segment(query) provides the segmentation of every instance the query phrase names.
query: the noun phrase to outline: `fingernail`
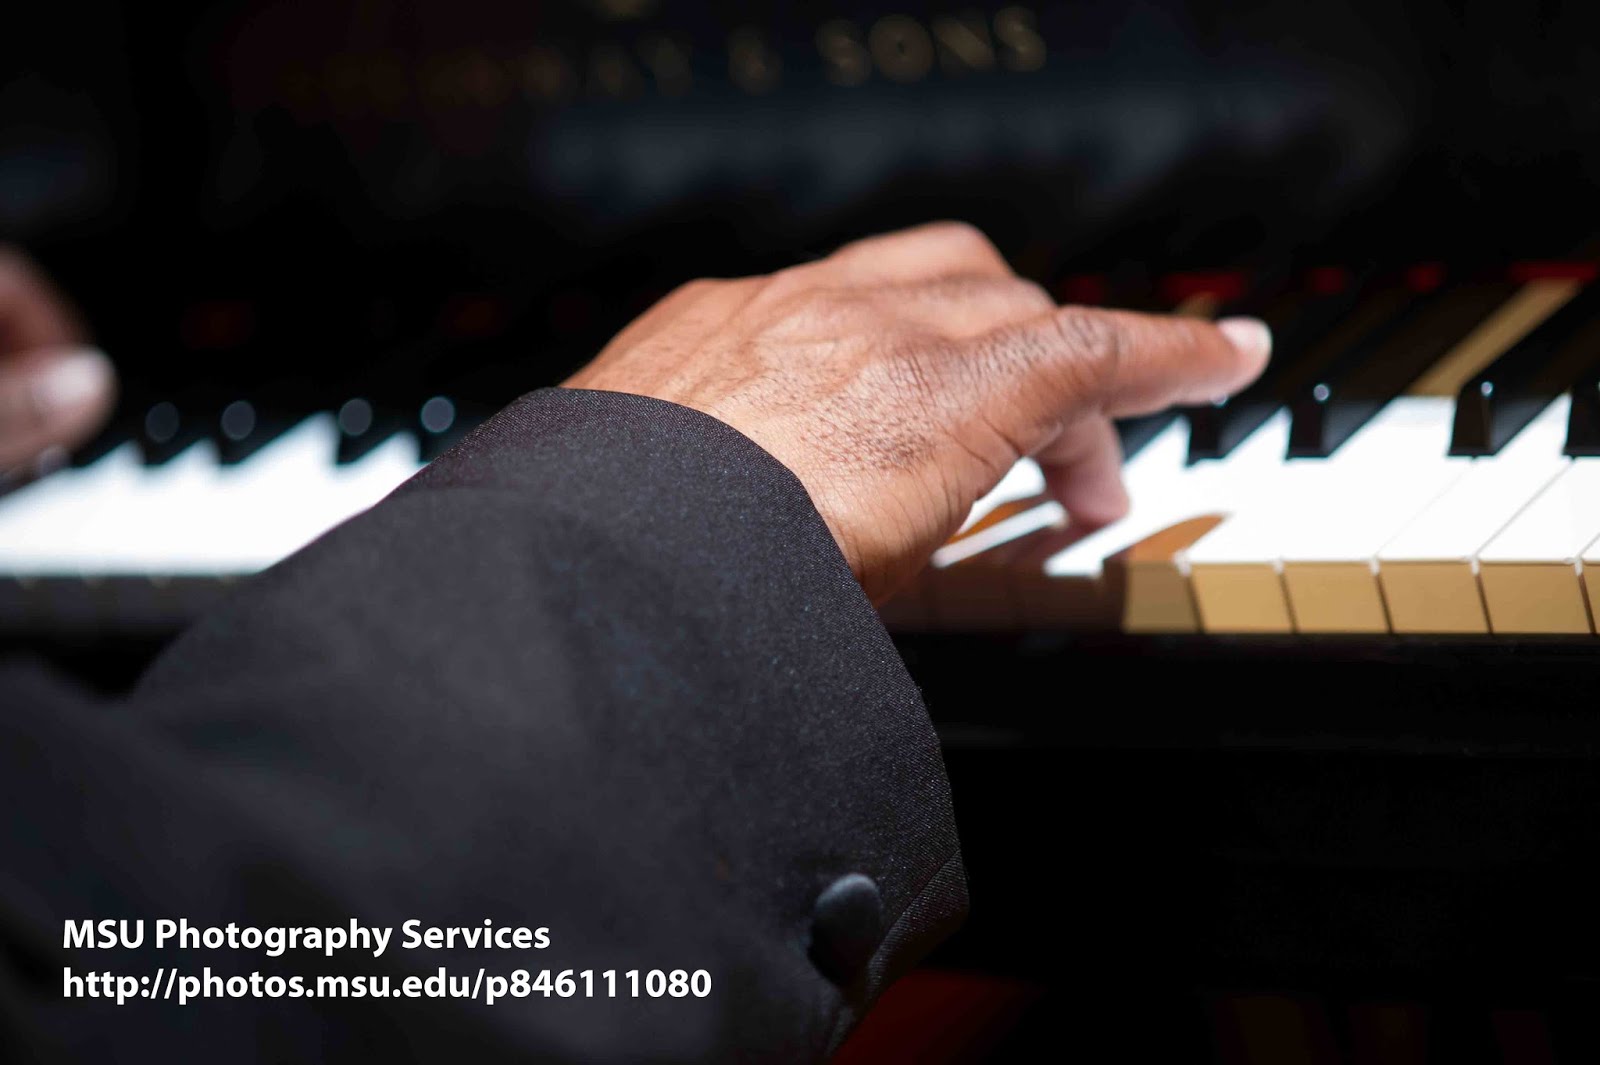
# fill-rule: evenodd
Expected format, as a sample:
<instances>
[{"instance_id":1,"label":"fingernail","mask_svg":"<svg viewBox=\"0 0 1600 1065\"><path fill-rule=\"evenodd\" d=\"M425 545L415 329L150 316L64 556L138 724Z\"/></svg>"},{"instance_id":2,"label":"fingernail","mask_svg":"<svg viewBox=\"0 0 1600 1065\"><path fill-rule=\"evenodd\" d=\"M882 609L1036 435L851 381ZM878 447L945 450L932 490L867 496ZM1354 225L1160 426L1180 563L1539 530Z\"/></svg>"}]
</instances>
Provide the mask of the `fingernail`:
<instances>
[{"instance_id":1,"label":"fingernail","mask_svg":"<svg viewBox=\"0 0 1600 1065\"><path fill-rule=\"evenodd\" d=\"M74 408L99 400L111 386L112 371L110 362L104 354L95 349L85 348L71 351L53 360L35 374L28 385L32 399L42 413L49 414Z\"/></svg>"},{"instance_id":2,"label":"fingernail","mask_svg":"<svg viewBox=\"0 0 1600 1065\"><path fill-rule=\"evenodd\" d=\"M1240 353L1258 361L1265 361L1270 355L1272 347L1271 329L1262 321L1251 317L1232 317L1220 320L1216 323L1217 327Z\"/></svg>"}]
</instances>

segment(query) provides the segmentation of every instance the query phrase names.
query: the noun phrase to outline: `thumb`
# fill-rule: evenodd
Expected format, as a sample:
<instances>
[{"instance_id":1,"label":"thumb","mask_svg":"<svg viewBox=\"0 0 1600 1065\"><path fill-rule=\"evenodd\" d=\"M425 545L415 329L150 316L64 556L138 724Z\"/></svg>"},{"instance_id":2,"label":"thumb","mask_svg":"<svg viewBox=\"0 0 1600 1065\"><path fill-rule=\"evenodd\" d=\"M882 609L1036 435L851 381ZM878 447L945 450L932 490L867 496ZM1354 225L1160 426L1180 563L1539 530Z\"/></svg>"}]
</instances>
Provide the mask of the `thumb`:
<instances>
[{"instance_id":1,"label":"thumb","mask_svg":"<svg viewBox=\"0 0 1600 1065\"><path fill-rule=\"evenodd\" d=\"M110 361L97 349L78 347L38 349L0 359L0 469L13 469L32 462L52 447L70 448L84 441L98 428L110 412L115 393L114 374Z\"/></svg>"}]
</instances>

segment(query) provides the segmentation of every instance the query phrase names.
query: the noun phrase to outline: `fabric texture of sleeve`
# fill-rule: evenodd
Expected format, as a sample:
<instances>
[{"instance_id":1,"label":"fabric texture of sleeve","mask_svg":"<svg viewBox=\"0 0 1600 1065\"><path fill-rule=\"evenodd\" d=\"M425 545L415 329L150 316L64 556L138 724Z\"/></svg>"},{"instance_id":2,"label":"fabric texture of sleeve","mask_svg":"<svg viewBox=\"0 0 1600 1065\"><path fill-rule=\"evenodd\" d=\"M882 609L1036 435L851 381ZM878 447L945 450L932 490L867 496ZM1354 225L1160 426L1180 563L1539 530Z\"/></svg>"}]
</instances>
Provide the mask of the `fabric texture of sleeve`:
<instances>
[{"instance_id":1,"label":"fabric texture of sleeve","mask_svg":"<svg viewBox=\"0 0 1600 1065\"><path fill-rule=\"evenodd\" d=\"M959 923L967 897L941 754L918 691L798 479L732 427L675 404L624 394L552 389L524 396L377 506L255 579L174 644L125 701L96 704L41 670L11 667L0 731L0 795L17 827L0 858L4 1051L116 1061L161 1050L169 1060L407 1058L458 1052L467 1060L821 1060L885 984ZM227 973L430 975L554 971L707 970L710 996L459 999L232 999L116 1005L62 997L62 969L144 972L171 966ZM255 926L365 924L397 930L386 952L154 951L62 948L62 921L109 917ZM868 879L882 905L860 965L824 964L828 889L855 873ZM439 926L523 925L550 929L545 950L401 949L400 928L408 919Z\"/></svg>"}]
</instances>

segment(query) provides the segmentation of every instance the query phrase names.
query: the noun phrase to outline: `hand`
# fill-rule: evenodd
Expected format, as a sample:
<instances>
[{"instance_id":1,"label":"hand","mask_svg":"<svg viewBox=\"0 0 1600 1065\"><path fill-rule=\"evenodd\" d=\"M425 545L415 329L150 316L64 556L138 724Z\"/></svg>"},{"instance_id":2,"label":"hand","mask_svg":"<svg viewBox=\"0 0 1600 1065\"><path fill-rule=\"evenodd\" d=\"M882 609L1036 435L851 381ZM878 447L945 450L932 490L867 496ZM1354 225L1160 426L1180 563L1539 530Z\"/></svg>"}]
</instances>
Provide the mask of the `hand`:
<instances>
[{"instance_id":1,"label":"hand","mask_svg":"<svg viewBox=\"0 0 1600 1065\"><path fill-rule=\"evenodd\" d=\"M971 506L1022 456L1035 456L1072 523L1095 528L1126 512L1119 443L1110 419L1215 399L1247 385L1265 367L1271 338L1264 324L1249 318L1218 322L1056 305L1040 287L1016 277L993 246L971 226L941 223L861 241L822 260L759 278L691 281L626 328L567 386L645 394L700 410L741 431L787 466L806 488L864 589L879 602L918 571L967 516Z\"/></svg>"},{"instance_id":2,"label":"hand","mask_svg":"<svg viewBox=\"0 0 1600 1065\"><path fill-rule=\"evenodd\" d=\"M106 418L114 400L114 375L107 357L84 344L85 332L66 303L19 252L0 246L0 472L26 468L53 449L68 449L86 440Z\"/></svg>"}]
</instances>

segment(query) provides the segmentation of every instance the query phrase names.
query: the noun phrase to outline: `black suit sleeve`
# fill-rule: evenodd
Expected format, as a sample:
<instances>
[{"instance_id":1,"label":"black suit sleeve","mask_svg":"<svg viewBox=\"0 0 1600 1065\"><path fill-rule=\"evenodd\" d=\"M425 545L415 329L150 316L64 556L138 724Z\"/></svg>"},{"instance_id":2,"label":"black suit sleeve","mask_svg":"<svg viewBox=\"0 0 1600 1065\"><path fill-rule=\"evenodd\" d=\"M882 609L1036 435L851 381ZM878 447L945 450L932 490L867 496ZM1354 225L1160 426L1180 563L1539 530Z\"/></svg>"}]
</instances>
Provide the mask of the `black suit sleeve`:
<instances>
[{"instance_id":1,"label":"black suit sleeve","mask_svg":"<svg viewBox=\"0 0 1600 1065\"><path fill-rule=\"evenodd\" d=\"M729 426L671 403L618 394L553 389L525 396L383 502L255 580L174 644L126 700L97 703L45 671L16 663L0 673L0 802L12 827L0 853L0 1058L211 1060L306 1059L817 1060L833 1047L889 978L951 930L965 909L965 886L940 753L918 693L803 488L788 470ZM176 965L193 974L389 976L577 970L707 970L709 997L462 999L213 998L188 1004L63 999L64 969L149 974ZM152 950L65 949L63 921L113 917L224 926L375 925L523 925L550 929L545 950L399 949L371 951Z\"/></svg>"}]
</instances>

